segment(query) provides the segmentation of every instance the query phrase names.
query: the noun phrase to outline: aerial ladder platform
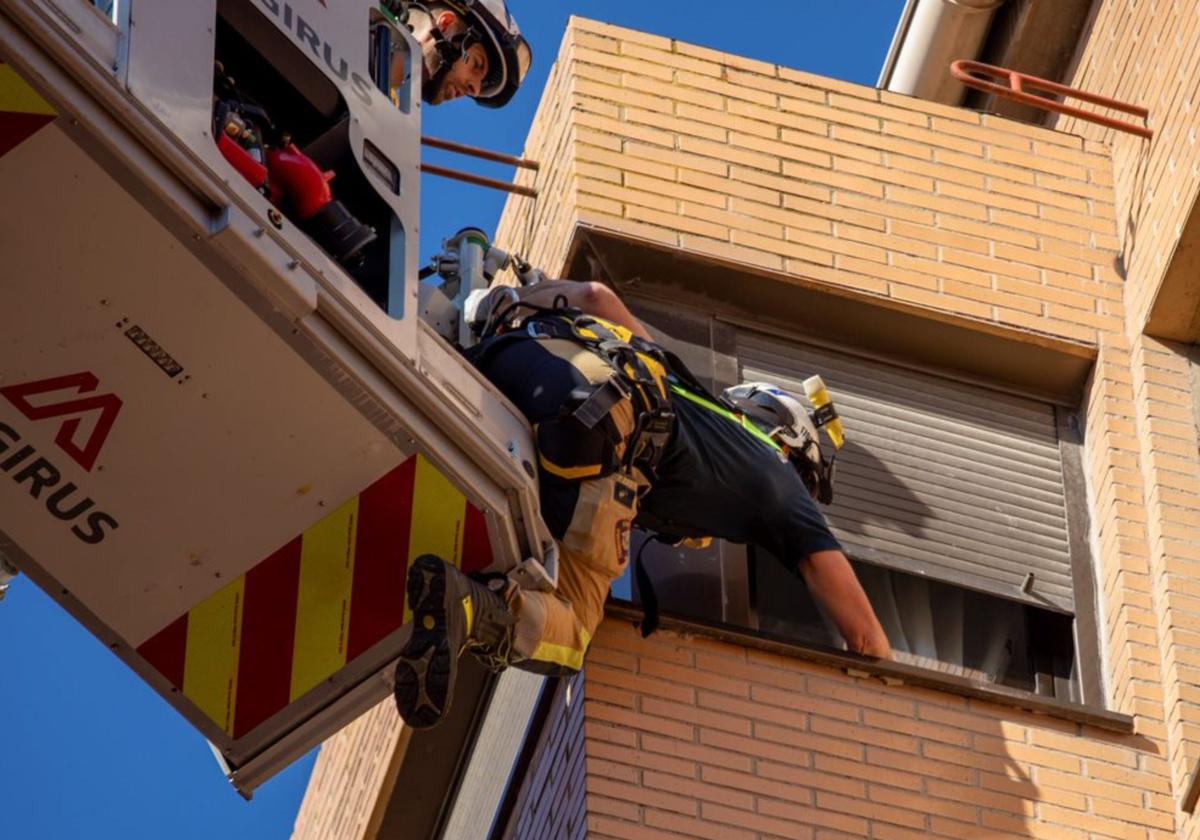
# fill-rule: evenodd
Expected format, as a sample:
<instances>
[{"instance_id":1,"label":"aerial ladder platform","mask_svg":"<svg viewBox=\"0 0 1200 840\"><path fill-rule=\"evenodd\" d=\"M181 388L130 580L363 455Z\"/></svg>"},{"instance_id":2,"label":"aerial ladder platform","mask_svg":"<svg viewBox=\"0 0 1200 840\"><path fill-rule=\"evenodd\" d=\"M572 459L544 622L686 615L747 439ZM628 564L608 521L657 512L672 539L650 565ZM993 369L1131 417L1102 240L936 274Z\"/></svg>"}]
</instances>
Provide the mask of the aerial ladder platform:
<instances>
[{"instance_id":1,"label":"aerial ladder platform","mask_svg":"<svg viewBox=\"0 0 1200 840\"><path fill-rule=\"evenodd\" d=\"M156 691L211 743L235 786L245 794L390 693L391 668L408 635L403 579L410 560L434 553L470 571L506 571L526 586L553 586L556 551L538 512L532 438L526 423L454 347L465 297L504 262L478 231L453 238L437 285L419 279L420 53L409 31L366 0L213 0L118 2L110 17L85 0L0 0L0 295L0 552L4 563L32 579ZM376 234L349 271L234 167L214 139L214 63L260 100L299 150L336 175L332 187L353 216ZM399 53L409 79L393 92L384 68Z\"/></svg>"}]
</instances>

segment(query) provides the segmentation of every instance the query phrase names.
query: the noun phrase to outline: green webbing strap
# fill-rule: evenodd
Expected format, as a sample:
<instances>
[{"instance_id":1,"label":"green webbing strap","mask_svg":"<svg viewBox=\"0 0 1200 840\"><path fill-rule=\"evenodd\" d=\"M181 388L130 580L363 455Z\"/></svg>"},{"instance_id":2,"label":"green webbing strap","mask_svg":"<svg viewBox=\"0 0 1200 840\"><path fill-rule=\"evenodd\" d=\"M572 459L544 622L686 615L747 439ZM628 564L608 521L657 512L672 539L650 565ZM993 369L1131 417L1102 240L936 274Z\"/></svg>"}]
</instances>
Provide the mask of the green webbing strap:
<instances>
[{"instance_id":1,"label":"green webbing strap","mask_svg":"<svg viewBox=\"0 0 1200 840\"><path fill-rule=\"evenodd\" d=\"M740 416L722 406L691 392L676 384L672 383L670 387L672 392L724 417L730 421L738 424L753 436L770 447L777 452L782 451L778 443L744 416Z\"/></svg>"}]
</instances>

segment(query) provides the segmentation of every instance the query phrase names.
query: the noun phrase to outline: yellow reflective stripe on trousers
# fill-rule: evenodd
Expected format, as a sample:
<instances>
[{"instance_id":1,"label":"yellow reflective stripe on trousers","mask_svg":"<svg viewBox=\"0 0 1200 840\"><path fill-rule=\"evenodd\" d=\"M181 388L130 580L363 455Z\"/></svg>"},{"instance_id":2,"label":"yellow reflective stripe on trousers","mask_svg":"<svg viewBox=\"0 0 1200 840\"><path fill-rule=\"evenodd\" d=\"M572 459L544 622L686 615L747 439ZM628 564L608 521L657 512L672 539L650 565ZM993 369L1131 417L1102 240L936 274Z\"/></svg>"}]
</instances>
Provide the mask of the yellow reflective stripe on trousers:
<instances>
[{"instance_id":1,"label":"yellow reflective stripe on trousers","mask_svg":"<svg viewBox=\"0 0 1200 840\"><path fill-rule=\"evenodd\" d=\"M585 655L590 642L590 634L581 627L579 631L580 641L580 648L573 648L568 646L543 642L539 643L530 658L536 661L555 664L570 668L577 671L582 669Z\"/></svg>"},{"instance_id":2,"label":"yellow reflective stripe on trousers","mask_svg":"<svg viewBox=\"0 0 1200 840\"><path fill-rule=\"evenodd\" d=\"M547 472L558 477L569 480L580 480L599 476L603 470L600 464L575 467L561 467L554 464L539 454L539 463Z\"/></svg>"},{"instance_id":3,"label":"yellow reflective stripe on trousers","mask_svg":"<svg viewBox=\"0 0 1200 840\"><path fill-rule=\"evenodd\" d=\"M724 417L732 422L737 423L750 434L777 451L782 451L777 442L746 418L704 398L694 394L672 383L671 388L672 392Z\"/></svg>"},{"instance_id":4,"label":"yellow reflective stripe on trousers","mask_svg":"<svg viewBox=\"0 0 1200 840\"><path fill-rule=\"evenodd\" d=\"M470 637L474 628L474 617L473 602L471 596L468 594L461 599L461 603L463 607L466 621L466 637Z\"/></svg>"}]
</instances>

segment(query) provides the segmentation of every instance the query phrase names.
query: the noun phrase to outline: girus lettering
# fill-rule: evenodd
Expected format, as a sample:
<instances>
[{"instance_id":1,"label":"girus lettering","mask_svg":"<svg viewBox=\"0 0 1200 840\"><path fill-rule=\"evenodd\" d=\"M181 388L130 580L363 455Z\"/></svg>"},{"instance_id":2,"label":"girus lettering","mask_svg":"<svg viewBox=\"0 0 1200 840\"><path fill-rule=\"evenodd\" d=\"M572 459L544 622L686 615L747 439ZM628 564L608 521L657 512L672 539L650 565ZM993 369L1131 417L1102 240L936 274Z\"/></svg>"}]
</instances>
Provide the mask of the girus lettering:
<instances>
[{"instance_id":1,"label":"girus lettering","mask_svg":"<svg viewBox=\"0 0 1200 840\"><path fill-rule=\"evenodd\" d=\"M373 84L357 72L352 71L348 63L343 57L335 55L332 47L303 16L295 12L291 5L281 0L259 0L261 6L270 14L282 22L284 27L300 44L309 48L316 59L324 62L333 74L343 82L349 81L356 96L368 106L372 104L372 93L375 89Z\"/></svg>"},{"instance_id":2,"label":"girus lettering","mask_svg":"<svg viewBox=\"0 0 1200 840\"><path fill-rule=\"evenodd\" d=\"M112 515L97 509L95 501L82 493L74 482L63 480L63 473L52 462L42 455L31 445L23 443L21 436L10 426L0 423L0 471L9 475L17 485L26 485L30 496L44 504L47 510L55 519L72 524L70 530L82 542L92 545L100 543L113 531L119 527L119 523Z\"/></svg>"}]
</instances>

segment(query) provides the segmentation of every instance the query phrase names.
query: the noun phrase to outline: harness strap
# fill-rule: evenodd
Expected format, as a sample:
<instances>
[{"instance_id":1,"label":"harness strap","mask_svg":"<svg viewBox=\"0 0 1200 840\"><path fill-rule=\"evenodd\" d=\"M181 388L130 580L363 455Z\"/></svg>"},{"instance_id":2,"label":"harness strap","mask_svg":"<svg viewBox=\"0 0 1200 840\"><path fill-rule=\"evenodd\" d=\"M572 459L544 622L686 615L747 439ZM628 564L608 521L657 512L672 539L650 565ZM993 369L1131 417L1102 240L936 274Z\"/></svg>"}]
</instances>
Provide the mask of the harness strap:
<instances>
[{"instance_id":1,"label":"harness strap","mask_svg":"<svg viewBox=\"0 0 1200 840\"><path fill-rule=\"evenodd\" d=\"M612 377L608 381L591 392L575 410L571 415L587 429L591 429L601 422L620 401L630 395L628 387L617 377Z\"/></svg>"},{"instance_id":2,"label":"harness strap","mask_svg":"<svg viewBox=\"0 0 1200 840\"><path fill-rule=\"evenodd\" d=\"M751 435L777 452L782 452L780 445L745 416L737 414L720 405L705 398L695 394L673 382L670 386L671 392L707 409L739 425Z\"/></svg>"},{"instance_id":3,"label":"harness strap","mask_svg":"<svg viewBox=\"0 0 1200 840\"><path fill-rule=\"evenodd\" d=\"M598 386L573 413L588 428L592 428L626 396L633 404L635 425L627 444L624 457L619 466L627 472L636 466L651 477L669 441L674 415L668 398L666 358L657 346L633 335L625 328L585 314L576 309L537 309L518 324L516 331L535 338L564 338L576 342L606 361L615 374L605 384ZM495 350L489 348L479 351L483 358ZM503 341L503 333L495 342Z\"/></svg>"},{"instance_id":4,"label":"harness strap","mask_svg":"<svg viewBox=\"0 0 1200 840\"><path fill-rule=\"evenodd\" d=\"M648 537L640 546L634 561L634 573L639 597L643 612L643 618L639 628L643 638L647 638L658 629L660 615L658 599L651 579L646 571L642 558L643 553L648 545L653 542L667 543L659 535L655 534Z\"/></svg>"}]
</instances>

